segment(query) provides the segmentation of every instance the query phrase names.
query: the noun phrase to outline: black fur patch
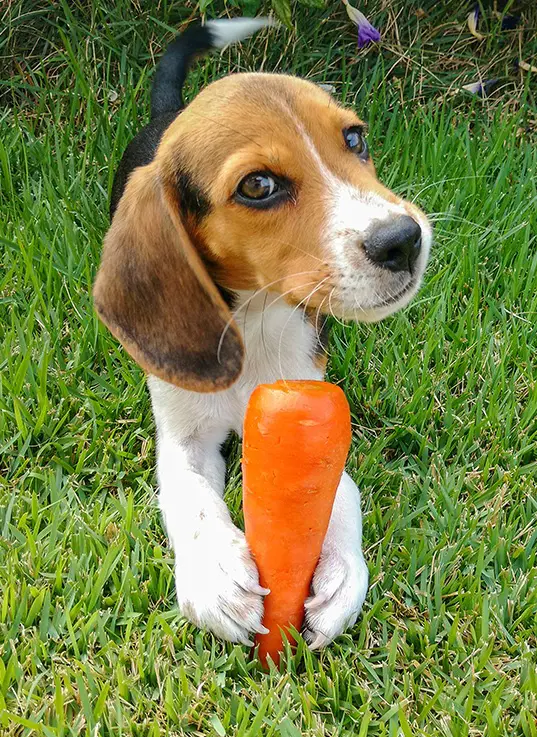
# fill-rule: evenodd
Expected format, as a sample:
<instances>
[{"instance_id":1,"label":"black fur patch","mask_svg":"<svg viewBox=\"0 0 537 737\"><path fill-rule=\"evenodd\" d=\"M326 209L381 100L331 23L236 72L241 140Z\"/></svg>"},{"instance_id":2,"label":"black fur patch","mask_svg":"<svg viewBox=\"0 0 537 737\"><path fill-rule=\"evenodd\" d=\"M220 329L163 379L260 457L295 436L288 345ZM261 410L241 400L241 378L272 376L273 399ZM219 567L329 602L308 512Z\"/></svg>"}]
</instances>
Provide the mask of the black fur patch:
<instances>
[{"instance_id":1,"label":"black fur patch","mask_svg":"<svg viewBox=\"0 0 537 737\"><path fill-rule=\"evenodd\" d=\"M184 171L178 171L176 178L176 182L181 208L182 211L192 216L197 224L208 215L211 209L211 205L209 200L205 193L195 184L190 174Z\"/></svg>"},{"instance_id":2,"label":"black fur patch","mask_svg":"<svg viewBox=\"0 0 537 737\"><path fill-rule=\"evenodd\" d=\"M220 286L221 285L216 284L217 287L223 300L232 313L237 304L238 299L238 295L233 291Z\"/></svg>"},{"instance_id":3,"label":"black fur patch","mask_svg":"<svg viewBox=\"0 0 537 737\"><path fill-rule=\"evenodd\" d=\"M154 119L137 134L127 147L115 175L112 189L110 207L110 218L112 218L122 195L130 175L135 168L149 164L153 159L163 134L179 113L171 112Z\"/></svg>"},{"instance_id":4,"label":"black fur patch","mask_svg":"<svg viewBox=\"0 0 537 737\"><path fill-rule=\"evenodd\" d=\"M215 47L209 27L193 24L169 45L157 66L151 92L151 118L157 117L171 112L176 112L183 108L182 88L191 63L197 56L205 53Z\"/></svg>"}]
</instances>

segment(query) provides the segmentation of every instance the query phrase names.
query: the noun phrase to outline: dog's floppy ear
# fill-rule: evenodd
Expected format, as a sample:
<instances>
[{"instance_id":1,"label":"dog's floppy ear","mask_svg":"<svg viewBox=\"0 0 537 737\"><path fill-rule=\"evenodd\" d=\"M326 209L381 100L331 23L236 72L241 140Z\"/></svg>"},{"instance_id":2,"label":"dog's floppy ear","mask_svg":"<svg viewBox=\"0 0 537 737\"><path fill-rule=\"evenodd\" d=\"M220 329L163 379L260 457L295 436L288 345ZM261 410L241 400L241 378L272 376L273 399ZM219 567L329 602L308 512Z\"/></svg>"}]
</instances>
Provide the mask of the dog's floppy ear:
<instances>
[{"instance_id":1,"label":"dog's floppy ear","mask_svg":"<svg viewBox=\"0 0 537 737\"><path fill-rule=\"evenodd\" d=\"M172 185L161 182L155 162L137 169L131 175L105 239L101 265L94 286L94 303L101 319L134 359L149 373L185 389L201 392L215 391L227 388L238 378L242 367L244 350L241 337L228 308L210 277L187 232L180 215L180 203Z\"/></svg>"}]
</instances>

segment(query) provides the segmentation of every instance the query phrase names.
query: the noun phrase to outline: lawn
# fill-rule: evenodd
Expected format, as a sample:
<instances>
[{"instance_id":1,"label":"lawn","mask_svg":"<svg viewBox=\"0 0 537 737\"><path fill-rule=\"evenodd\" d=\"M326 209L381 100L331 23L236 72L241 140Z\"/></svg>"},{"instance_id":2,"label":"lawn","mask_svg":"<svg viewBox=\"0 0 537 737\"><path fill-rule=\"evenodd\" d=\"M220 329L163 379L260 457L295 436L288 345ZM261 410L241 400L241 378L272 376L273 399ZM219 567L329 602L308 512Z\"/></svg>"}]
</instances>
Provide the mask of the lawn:
<instances>
[{"instance_id":1,"label":"lawn","mask_svg":"<svg viewBox=\"0 0 537 737\"><path fill-rule=\"evenodd\" d=\"M262 673L243 647L223 643L183 621L175 607L171 557L156 504L154 429L143 374L93 315L90 290L107 224L107 203L113 172L125 146L147 116L149 83L156 56L194 9L178 2L14 2L4 5L0 52L2 72L0 123L0 734L4 737L219 735L275 737L368 736L537 736L537 394L535 356L537 341L537 171L535 73L514 69L514 56L537 64L537 12L526 6L520 30L503 32L489 10L481 42L469 35L460 3L424 3L427 15L403 2L360 4L385 32L382 45L357 53L355 34L342 6L332 3L328 9L294 9L295 29L264 32L251 42L200 63L188 80L189 97L210 80L231 70L287 71L333 85L337 97L360 111L370 121L370 143L381 179L432 214L436 240L423 288L410 308L378 325L333 325L329 377L343 386L351 403L354 434L348 469L363 490L365 547L372 585L357 626L324 651L312 654L301 644L295 657L288 653L279 672ZM231 441L228 500L240 521L240 481L237 446ZM499 88L485 100L457 89L482 74L501 78Z\"/></svg>"}]
</instances>

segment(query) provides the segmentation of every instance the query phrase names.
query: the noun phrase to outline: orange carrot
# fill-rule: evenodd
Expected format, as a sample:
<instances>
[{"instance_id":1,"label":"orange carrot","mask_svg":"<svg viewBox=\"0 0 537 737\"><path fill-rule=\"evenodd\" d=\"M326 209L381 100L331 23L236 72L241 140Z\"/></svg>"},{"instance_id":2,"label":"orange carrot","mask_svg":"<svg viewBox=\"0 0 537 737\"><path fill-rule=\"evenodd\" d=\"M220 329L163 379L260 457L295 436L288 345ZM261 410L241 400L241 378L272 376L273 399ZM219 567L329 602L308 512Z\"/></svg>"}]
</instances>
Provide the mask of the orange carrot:
<instances>
[{"instance_id":1,"label":"orange carrot","mask_svg":"<svg viewBox=\"0 0 537 737\"><path fill-rule=\"evenodd\" d=\"M269 634L257 636L260 660L266 665L267 654L277 663L283 646L282 629L291 642L288 630L290 625L300 631L304 616L304 603L310 592L310 585L326 533L336 492L343 470L351 439L350 414L347 401L340 387L319 381L280 381L270 385L260 385L254 391L249 402L244 423L243 460L244 517L246 537L260 573L260 583L272 592L265 597L264 625L269 629Z\"/></svg>"}]
</instances>

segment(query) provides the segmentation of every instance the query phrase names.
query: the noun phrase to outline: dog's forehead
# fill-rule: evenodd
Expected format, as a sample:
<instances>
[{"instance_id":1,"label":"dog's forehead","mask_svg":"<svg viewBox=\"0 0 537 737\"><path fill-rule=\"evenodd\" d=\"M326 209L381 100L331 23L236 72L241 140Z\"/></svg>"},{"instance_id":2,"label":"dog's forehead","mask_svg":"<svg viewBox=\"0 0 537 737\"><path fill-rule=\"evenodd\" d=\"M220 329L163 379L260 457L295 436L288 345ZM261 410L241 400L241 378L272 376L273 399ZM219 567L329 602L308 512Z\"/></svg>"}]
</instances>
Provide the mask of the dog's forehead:
<instances>
[{"instance_id":1,"label":"dog's forehead","mask_svg":"<svg viewBox=\"0 0 537 737\"><path fill-rule=\"evenodd\" d=\"M331 95L314 83L290 75L259 73L245 73L230 75L214 82L200 92L187 109L195 114L203 110L210 114L214 112L232 116L236 111L250 112L255 116L264 115L285 117L295 115L302 116L313 105L322 109L332 108L334 113L339 107ZM243 123L256 122L244 118Z\"/></svg>"},{"instance_id":2,"label":"dog's forehead","mask_svg":"<svg viewBox=\"0 0 537 737\"><path fill-rule=\"evenodd\" d=\"M313 140L333 136L342 126L360 123L354 113L340 106L330 94L311 82L285 75L247 73L228 76L209 85L195 98L166 131L159 150L159 157L165 169L185 168L194 173L199 172L202 179L206 178L208 165L214 173L233 154L247 146L261 149L273 145L297 145L298 139Z\"/></svg>"}]
</instances>

